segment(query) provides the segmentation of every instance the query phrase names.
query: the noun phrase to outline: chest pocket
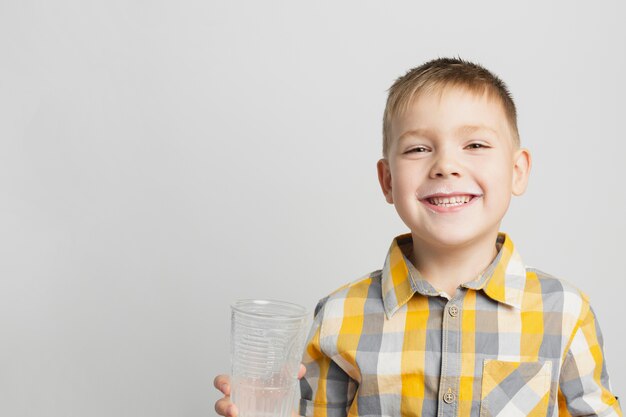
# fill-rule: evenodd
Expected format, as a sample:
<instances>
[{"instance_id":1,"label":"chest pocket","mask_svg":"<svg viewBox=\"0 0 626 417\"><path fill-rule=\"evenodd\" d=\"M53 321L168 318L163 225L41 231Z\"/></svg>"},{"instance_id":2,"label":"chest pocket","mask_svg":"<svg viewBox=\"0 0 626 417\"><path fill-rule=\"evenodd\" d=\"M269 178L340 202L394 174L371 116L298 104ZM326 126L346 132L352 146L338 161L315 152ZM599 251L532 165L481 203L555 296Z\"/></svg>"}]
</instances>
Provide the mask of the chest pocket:
<instances>
[{"instance_id":1,"label":"chest pocket","mask_svg":"<svg viewBox=\"0 0 626 417\"><path fill-rule=\"evenodd\" d=\"M549 403L551 379L552 362L523 362L503 361L491 359L484 359L481 388L481 394L480 417L502 417L520 415L531 417L546 416Z\"/></svg>"}]
</instances>

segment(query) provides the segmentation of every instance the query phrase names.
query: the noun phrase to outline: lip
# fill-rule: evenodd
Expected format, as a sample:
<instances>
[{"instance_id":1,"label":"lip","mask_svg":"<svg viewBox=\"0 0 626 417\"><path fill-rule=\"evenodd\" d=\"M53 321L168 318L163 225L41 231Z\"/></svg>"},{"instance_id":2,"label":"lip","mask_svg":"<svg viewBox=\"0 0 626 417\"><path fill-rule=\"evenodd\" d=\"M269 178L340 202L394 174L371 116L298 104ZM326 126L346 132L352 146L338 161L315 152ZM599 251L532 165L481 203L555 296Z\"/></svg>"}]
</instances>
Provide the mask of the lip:
<instances>
[{"instance_id":1,"label":"lip","mask_svg":"<svg viewBox=\"0 0 626 417\"><path fill-rule=\"evenodd\" d=\"M435 197L448 198L455 196L462 196L469 195L473 197L476 197L481 195L469 192L453 192L451 193L436 193L427 195L422 198L422 199L435 198Z\"/></svg>"},{"instance_id":2,"label":"lip","mask_svg":"<svg viewBox=\"0 0 626 417\"><path fill-rule=\"evenodd\" d=\"M432 204L427 199L433 197L429 197L419 201L424 204L427 208L435 212L440 213L452 213L460 211L465 209L474 204L476 200L480 199L483 196L474 195L470 200L470 201L464 204L457 206L447 207L439 206Z\"/></svg>"}]
</instances>

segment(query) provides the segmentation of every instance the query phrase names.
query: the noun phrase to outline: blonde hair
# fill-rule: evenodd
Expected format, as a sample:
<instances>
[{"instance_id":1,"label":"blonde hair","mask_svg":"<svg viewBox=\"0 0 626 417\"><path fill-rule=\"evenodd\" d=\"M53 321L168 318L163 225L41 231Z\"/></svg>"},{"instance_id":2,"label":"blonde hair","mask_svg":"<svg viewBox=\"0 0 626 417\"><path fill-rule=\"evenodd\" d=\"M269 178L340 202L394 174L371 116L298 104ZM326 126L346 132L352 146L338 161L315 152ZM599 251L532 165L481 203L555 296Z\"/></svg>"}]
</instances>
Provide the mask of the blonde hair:
<instances>
[{"instance_id":1,"label":"blonde hair","mask_svg":"<svg viewBox=\"0 0 626 417\"><path fill-rule=\"evenodd\" d=\"M503 81L485 68L477 64L457 58L436 58L410 70L405 75L398 77L388 90L388 96L383 118L383 157L387 159L392 140L391 135L391 122L393 118L404 113L415 98L424 93L442 90L447 87L460 87L477 94L486 94L500 101L506 116L513 137L514 145L517 150L520 146L520 139L517 124L517 112L511 94Z\"/></svg>"}]
</instances>

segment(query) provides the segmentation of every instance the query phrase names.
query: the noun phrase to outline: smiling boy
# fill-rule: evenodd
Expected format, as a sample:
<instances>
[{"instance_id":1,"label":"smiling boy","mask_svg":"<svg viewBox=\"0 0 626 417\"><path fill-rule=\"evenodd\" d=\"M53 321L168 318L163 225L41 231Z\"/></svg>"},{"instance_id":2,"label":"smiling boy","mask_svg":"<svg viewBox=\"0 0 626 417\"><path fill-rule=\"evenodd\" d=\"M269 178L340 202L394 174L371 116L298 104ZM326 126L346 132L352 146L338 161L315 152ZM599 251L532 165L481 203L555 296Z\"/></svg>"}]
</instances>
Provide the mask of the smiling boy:
<instances>
[{"instance_id":1,"label":"smiling boy","mask_svg":"<svg viewBox=\"0 0 626 417\"><path fill-rule=\"evenodd\" d=\"M301 380L300 415L313 416L446 416L470 417L499 416L623 416L616 396L612 394L603 351L601 331L586 294L568 282L524 264L510 236L499 229L512 197L525 193L531 166L530 152L520 146L515 107L505 83L483 67L460 59L440 58L426 63L399 77L390 89L383 121L383 157L377 164L379 182L387 202L393 205L410 232L393 238L382 268L343 286L318 302L303 358L307 373ZM229 405L227 396L216 408L225 414Z\"/></svg>"},{"instance_id":2,"label":"smiling boy","mask_svg":"<svg viewBox=\"0 0 626 417\"><path fill-rule=\"evenodd\" d=\"M405 112L386 125L389 139L383 152L385 157L377 162L379 178L387 202L394 205L398 214L411 231L413 246L409 259L432 285L442 288L450 296L454 296L457 286L468 277L473 277L494 259L497 253L495 244L501 221L509 205L511 194L521 195L526 188L531 162L529 150L519 148L519 140L500 103L492 97L494 93L479 85L476 91L449 84L421 93ZM449 204L441 204L453 198Z\"/></svg>"}]
</instances>

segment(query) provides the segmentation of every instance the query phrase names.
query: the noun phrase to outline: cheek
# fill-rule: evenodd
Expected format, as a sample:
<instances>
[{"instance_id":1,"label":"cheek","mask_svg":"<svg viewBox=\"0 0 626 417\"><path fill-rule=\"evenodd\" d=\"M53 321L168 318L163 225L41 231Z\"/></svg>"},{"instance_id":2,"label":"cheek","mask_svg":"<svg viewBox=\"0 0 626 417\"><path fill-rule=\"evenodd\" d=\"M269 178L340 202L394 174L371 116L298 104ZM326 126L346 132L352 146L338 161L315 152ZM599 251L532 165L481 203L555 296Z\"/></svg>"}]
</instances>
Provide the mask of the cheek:
<instances>
[{"instance_id":1,"label":"cheek","mask_svg":"<svg viewBox=\"0 0 626 417\"><path fill-rule=\"evenodd\" d=\"M411 198L415 197L418 187L417 175L406 175L401 173L395 177L393 184L393 188L394 194L400 198Z\"/></svg>"},{"instance_id":2,"label":"cheek","mask_svg":"<svg viewBox=\"0 0 626 417\"><path fill-rule=\"evenodd\" d=\"M508 199L510 196L512 191L511 180L512 171L509 167L500 165L501 166L492 166L487 169L483 170L484 175L480 176L483 180L483 185L486 189L486 196L490 202L497 204L499 203L506 204Z\"/></svg>"}]
</instances>

